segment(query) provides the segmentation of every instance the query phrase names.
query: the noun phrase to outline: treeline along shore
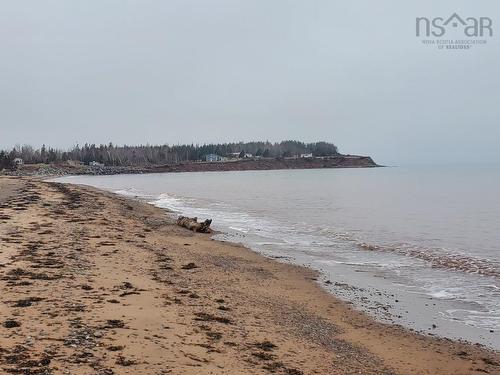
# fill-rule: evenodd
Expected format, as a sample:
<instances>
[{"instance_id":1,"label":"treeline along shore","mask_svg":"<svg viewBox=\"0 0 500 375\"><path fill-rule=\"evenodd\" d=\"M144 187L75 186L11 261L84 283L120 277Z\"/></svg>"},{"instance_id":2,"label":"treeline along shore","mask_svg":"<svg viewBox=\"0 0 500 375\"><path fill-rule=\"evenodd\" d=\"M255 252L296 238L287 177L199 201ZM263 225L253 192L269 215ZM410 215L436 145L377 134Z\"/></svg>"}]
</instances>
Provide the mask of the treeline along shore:
<instances>
[{"instance_id":1,"label":"treeline along shore","mask_svg":"<svg viewBox=\"0 0 500 375\"><path fill-rule=\"evenodd\" d=\"M298 141L283 141L278 143L263 142L231 143L202 145L150 146L136 146L92 145L76 146L70 150L64 151L43 146L39 150L29 146L17 146L9 151L0 151L0 169L4 174L19 175L58 175L75 174L105 175L131 173L189 172L287 169L338 168L373 167L379 166L368 156L346 155L339 153L335 144L324 142L306 143Z\"/></svg>"}]
</instances>

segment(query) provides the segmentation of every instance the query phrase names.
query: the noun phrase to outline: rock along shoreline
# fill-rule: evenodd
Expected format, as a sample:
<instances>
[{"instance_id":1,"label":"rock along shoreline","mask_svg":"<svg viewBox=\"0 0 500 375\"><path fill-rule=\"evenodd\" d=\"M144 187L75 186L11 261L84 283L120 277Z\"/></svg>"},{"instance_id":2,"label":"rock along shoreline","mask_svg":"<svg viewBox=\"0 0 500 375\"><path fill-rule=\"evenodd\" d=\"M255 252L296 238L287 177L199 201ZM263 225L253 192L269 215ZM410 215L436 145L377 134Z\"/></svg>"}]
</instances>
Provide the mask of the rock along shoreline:
<instances>
[{"instance_id":1,"label":"rock along shoreline","mask_svg":"<svg viewBox=\"0 0 500 375\"><path fill-rule=\"evenodd\" d=\"M216 162L185 162L174 164L130 166L96 166L61 164L28 164L20 166L14 171L0 171L0 174L15 176L53 176L76 175L106 175L129 174L162 173L201 172L241 171L260 170L310 169L335 168L366 168L381 167L368 156L346 155L337 155L339 156L308 158L281 158L277 159L265 158L255 159L255 158Z\"/></svg>"}]
</instances>

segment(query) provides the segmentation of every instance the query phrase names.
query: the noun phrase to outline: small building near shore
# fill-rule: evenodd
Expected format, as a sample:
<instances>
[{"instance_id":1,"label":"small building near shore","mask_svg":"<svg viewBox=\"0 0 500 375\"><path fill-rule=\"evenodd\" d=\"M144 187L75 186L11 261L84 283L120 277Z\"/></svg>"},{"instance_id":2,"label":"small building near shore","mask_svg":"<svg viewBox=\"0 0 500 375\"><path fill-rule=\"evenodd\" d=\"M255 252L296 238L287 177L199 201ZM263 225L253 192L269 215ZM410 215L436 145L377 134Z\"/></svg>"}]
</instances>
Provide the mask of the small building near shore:
<instances>
[{"instance_id":1,"label":"small building near shore","mask_svg":"<svg viewBox=\"0 0 500 375\"><path fill-rule=\"evenodd\" d=\"M301 154L300 157L301 158L313 158L313 154L311 153L303 153L305 154Z\"/></svg>"},{"instance_id":2,"label":"small building near shore","mask_svg":"<svg viewBox=\"0 0 500 375\"><path fill-rule=\"evenodd\" d=\"M103 167L106 166L102 163L100 163L96 161L93 161L89 163L89 166L96 167Z\"/></svg>"},{"instance_id":3,"label":"small building near shore","mask_svg":"<svg viewBox=\"0 0 500 375\"><path fill-rule=\"evenodd\" d=\"M213 162L224 161L225 158L222 157L216 154L207 154L205 157L205 161L208 162Z\"/></svg>"},{"instance_id":4,"label":"small building near shore","mask_svg":"<svg viewBox=\"0 0 500 375\"><path fill-rule=\"evenodd\" d=\"M19 158L15 158L13 161L13 164L17 166L23 165L24 164L23 159Z\"/></svg>"},{"instance_id":5,"label":"small building near shore","mask_svg":"<svg viewBox=\"0 0 500 375\"><path fill-rule=\"evenodd\" d=\"M207 154L209 155L205 155L205 161L211 162L218 161L222 161L222 156L215 154Z\"/></svg>"}]
</instances>

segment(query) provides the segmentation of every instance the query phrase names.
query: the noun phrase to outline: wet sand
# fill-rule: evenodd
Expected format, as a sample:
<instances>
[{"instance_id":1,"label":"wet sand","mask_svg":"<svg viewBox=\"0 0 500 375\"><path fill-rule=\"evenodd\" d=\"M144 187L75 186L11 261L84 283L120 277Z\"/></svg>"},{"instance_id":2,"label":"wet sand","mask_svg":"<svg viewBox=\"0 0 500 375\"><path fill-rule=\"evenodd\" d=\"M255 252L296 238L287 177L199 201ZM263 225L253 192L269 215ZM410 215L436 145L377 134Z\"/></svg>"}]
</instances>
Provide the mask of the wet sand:
<instances>
[{"instance_id":1,"label":"wet sand","mask_svg":"<svg viewBox=\"0 0 500 375\"><path fill-rule=\"evenodd\" d=\"M317 274L310 270L269 260L243 247L211 240L209 235L197 234L176 226L163 210L90 188L49 183L25 178L0 178L0 284L2 292L0 307L0 370L5 373L38 374L393 374L500 374L500 355L480 347L419 335L401 328L378 323L322 290L315 281Z\"/></svg>"}]
</instances>

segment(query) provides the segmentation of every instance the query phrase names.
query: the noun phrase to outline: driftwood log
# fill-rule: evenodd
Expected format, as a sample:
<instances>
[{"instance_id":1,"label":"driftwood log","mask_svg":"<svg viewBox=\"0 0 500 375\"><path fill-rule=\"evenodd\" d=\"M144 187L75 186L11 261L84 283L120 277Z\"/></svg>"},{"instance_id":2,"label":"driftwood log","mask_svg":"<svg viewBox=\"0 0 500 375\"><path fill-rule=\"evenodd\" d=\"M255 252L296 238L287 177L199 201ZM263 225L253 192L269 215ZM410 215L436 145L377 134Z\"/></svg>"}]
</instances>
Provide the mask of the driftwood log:
<instances>
[{"instance_id":1,"label":"driftwood log","mask_svg":"<svg viewBox=\"0 0 500 375\"><path fill-rule=\"evenodd\" d=\"M177 225L184 227L195 232L206 233L211 233L210 224L211 226L212 220L208 219L202 222L198 222L196 217L192 218L181 216L177 219Z\"/></svg>"}]
</instances>

